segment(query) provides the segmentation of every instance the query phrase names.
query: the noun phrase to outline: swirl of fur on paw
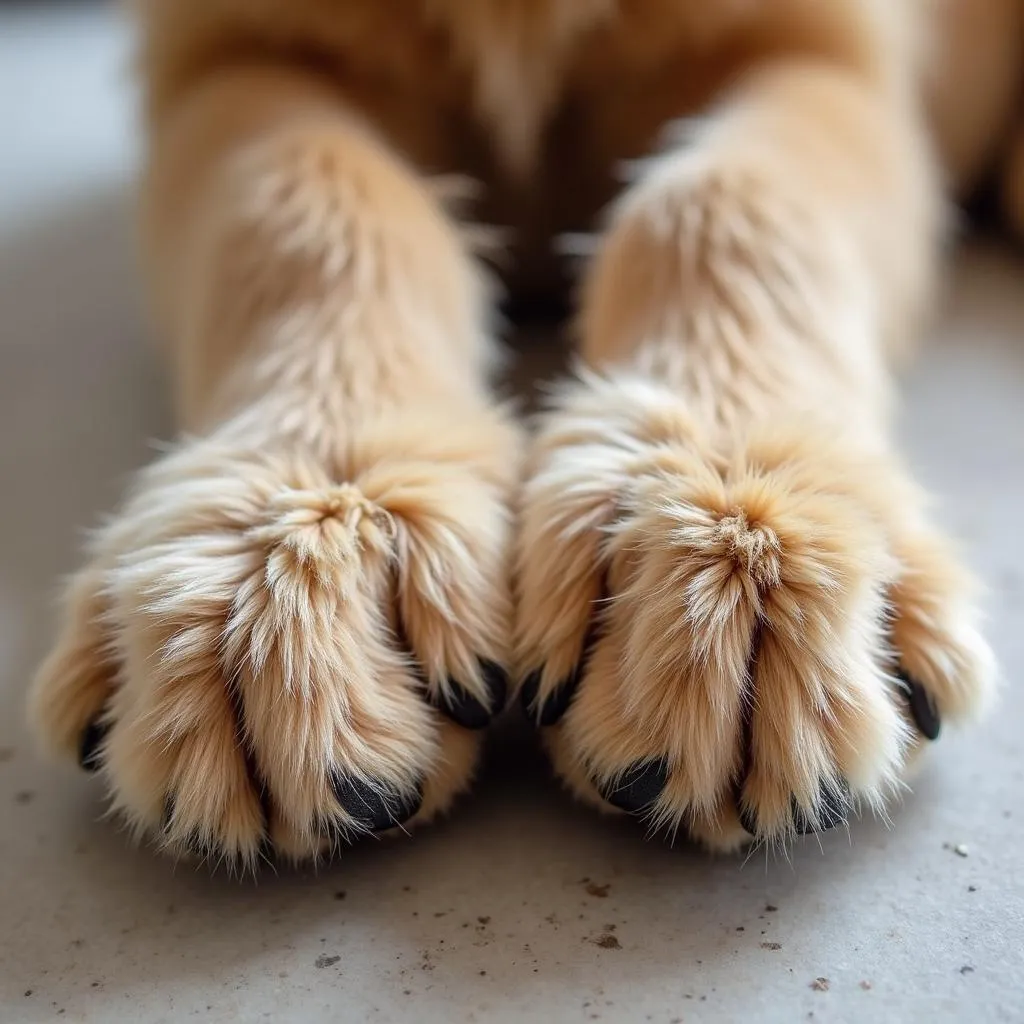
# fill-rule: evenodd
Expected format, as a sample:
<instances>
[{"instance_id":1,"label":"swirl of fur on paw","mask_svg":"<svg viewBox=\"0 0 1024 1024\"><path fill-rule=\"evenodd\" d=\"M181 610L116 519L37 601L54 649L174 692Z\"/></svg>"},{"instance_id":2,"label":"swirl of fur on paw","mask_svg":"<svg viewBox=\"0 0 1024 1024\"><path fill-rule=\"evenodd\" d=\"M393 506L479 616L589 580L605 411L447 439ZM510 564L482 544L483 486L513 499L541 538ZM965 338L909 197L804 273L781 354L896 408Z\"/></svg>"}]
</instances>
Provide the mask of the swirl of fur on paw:
<instances>
[{"instance_id":1,"label":"swirl of fur on paw","mask_svg":"<svg viewBox=\"0 0 1024 1024\"><path fill-rule=\"evenodd\" d=\"M609 531L609 556L626 565L611 615L609 641L620 651L622 715L638 733L651 738L673 768L661 804L677 816L681 807L704 818L721 802L724 781L739 780L742 806L755 806L758 832L789 831L793 801L814 822L823 792L837 793L851 780L860 796L879 805L895 786L909 732L888 693L889 642L885 633L886 592L898 569L869 510L845 495L850 478L838 486L826 469L830 463L852 473L849 460L817 460L790 441L751 447L720 469L686 452L672 468L663 456L658 476L640 481ZM744 715L751 715L750 751L743 750ZM630 611L628 629L616 610Z\"/></svg>"},{"instance_id":2,"label":"swirl of fur on paw","mask_svg":"<svg viewBox=\"0 0 1024 1024\"><path fill-rule=\"evenodd\" d=\"M273 589L290 576L313 572L321 583L335 586L343 598L354 592L366 573L378 568L392 557L396 526L392 515L365 498L355 485L345 484L316 490L287 490L273 497L267 508L267 524L251 530L252 539L268 547L268 583Z\"/></svg>"}]
</instances>

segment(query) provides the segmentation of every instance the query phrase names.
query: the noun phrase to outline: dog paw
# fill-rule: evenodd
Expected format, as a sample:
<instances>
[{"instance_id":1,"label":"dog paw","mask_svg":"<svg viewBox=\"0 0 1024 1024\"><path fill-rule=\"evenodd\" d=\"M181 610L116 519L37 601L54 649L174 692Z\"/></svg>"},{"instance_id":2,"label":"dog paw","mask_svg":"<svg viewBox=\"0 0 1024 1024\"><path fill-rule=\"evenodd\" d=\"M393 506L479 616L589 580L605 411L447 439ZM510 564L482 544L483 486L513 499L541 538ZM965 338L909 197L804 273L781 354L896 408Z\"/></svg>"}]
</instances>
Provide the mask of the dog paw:
<instances>
[{"instance_id":1,"label":"dog paw","mask_svg":"<svg viewBox=\"0 0 1024 1024\"><path fill-rule=\"evenodd\" d=\"M992 657L977 629L969 578L921 513L921 497L889 455L852 449L813 424L752 426L741 438L703 431L673 392L642 378L586 376L563 391L539 432L530 466L517 559L518 613L516 644L523 705L542 730L555 768L573 791L590 802L643 817L653 828L684 829L709 846L726 850L754 839L769 842L840 824L859 805L882 811L922 743L937 739L943 722L963 720L983 707L992 689Z\"/></svg>"},{"instance_id":2,"label":"dog paw","mask_svg":"<svg viewBox=\"0 0 1024 1024\"><path fill-rule=\"evenodd\" d=\"M416 825L443 811L471 780L484 728L504 704L509 653L508 500L516 471L508 428L485 421L470 442L404 441L387 431L359 446L343 482L320 463L293 456L241 452L210 439L185 445L144 472L121 514L95 538L92 559L69 589L62 634L30 691L31 718L49 746L76 755L84 768L102 773L114 808L138 835L150 835L172 854L198 854L250 868L268 850L294 858L315 857L362 833Z\"/></svg>"}]
</instances>

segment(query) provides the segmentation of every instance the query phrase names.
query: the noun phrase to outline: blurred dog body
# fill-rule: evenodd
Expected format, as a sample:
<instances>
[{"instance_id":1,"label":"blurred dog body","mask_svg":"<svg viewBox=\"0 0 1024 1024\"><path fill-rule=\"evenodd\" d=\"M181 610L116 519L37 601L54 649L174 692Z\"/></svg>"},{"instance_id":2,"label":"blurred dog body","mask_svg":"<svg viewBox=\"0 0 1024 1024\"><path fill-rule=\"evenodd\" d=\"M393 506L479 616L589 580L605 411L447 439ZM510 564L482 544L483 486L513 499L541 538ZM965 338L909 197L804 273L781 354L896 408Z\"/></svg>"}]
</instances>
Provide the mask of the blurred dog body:
<instances>
[{"instance_id":1,"label":"blurred dog body","mask_svg":"<svg viewBox=\"0 0 1024 1024\"><path fill-rule=\"evenodd\" d=\"M217 0L203 4L165 0L136 0L145 32L144 78L149 90L153 125L207 79L263 63L301 68L323 80L403 156L424 173L460 173L486 185L472 214L487 223L514 226L512 286L541 291L564 284L564 262L552 253L551 240L561 233L593 230L595 215L621 188L621 163L645 157L664 143L666 130L681 119L700 118L751 70L777 58L832 61L899 80L892 87L919 92L948 186L962 197L997 172L1004 210L1024 230L1024 131L1021 114L1023 17L1021 0L846 0L822 5L811 0L490 0L293 0Z\"/></svg>"}]
</instances>

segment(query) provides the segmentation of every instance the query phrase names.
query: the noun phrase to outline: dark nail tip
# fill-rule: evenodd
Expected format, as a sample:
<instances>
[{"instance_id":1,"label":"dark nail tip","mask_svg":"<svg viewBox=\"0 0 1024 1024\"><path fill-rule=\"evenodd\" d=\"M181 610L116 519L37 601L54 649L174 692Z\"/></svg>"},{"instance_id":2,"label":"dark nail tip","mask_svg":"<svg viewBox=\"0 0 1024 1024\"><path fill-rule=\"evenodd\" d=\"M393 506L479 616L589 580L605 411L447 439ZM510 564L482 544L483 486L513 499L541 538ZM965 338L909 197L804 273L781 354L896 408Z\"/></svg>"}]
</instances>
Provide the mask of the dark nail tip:
<instances>
[{"instance_id":1,"label":"dark nail tip","mask_svg":"<svg viewBox=\"0 0 1024 1024\"><path fill-rule=\"evenodd\" d=\"M603 799L617 808L632 814L639 814L657 800L667 783L669 771L667 762L662 758L655 760L649 760L638 762L629 767L613 785L598 786Z\"/></svg>"},{"instance_id":2,"label":"dark nail tip","mask_svg":"<svg viewBox=\"0 0 1024 1024\"><path fill-rule=\"evenodd\" d=\"M798 835L807 835L812 833L828 831L846 823L850 809L850 798L848 785L844 781L840 781L837 786L821 786L816 807L817 815L817 825L812 822L793 796L791 804L791 810L794 826Z\"/></svg>"},{"instance_id":3,"label":"dark nail tip","mask_svg":"<svg viewBox=\"0 0 1024 1024\"><path fill-rule=\"evenodd\" d=\"M450 682L448 693L441 695L433 702L438 709L457 724L467 729L474 730L484 729L490 722L492 717L490 710L459 683Z\"/></svg>"},{"instance_id":4,"label":"dark nail tip","mask_svg":"<svg viewBox=\"0 0 1024 1024\"><path fill-rule=\"evenodd\" d=\"M899 676L904 685L911 713L918 728L924 737L930 741L935 741L939 736L941 729L941 718L934 700L929 692L923 685L912 678L906 672L901 670Z\"/></svg>"},{"instance_id":5,"label":"dark nail tip","mask_svg":"<svg viewBox=\"0 0 1024 1024\"><path fill-rule=\"evenodd\" d=\"M382 831L399 826L416 814L422 803L422 784L418 783L412 792L399 792L391 788L372 783L364 779L352 778L335 773L331 779L332 788L339 804L352 818L371 831Z\"/></svg>"},{"instance_id":6,"label":"dark nail tip","mask_svg":"<svg viewBox=\"0 0 1024 1024\"><path fill-rule=\"evenodd\" d=\"M558 684L538 708L537 703L543 670L539 669L529 675L523 685L520 696L521 704L530 721L542 727L549 727L558 723L568 711L579 685L583 673L578 669L566 680Z\"/></svg>"},{"instance_id":7,"label":"dark nail tip","mask_svg":"<svg viewBox=\"0 0 1024 1024\"><path fill-rule=\"evenodd\" d=\"M529 718L534 719L534 706L536 702L542 676L542 669L537 669L526 676L520 689L519 696L520 705Z\"/></svg>"},{"instance_id":8,"label":"dark nail tip","mask_svg":"<svg viewBox=\"0 0 1024 1024\"><path fill-rule=\"evenodd\" d=\"M483 677L490 697L492 718L498 716L506 707L508 692L508 673L502 666L491 660L482 659L480 663Z\"/></svg>"},{"instance_id":9,"label":"dark nail tip","mask_svg":"<svg viewBox=\"0 0 1024 1024\"><path fill-rule=\"evenodd\" d=\"M489 705L483 703L460 683L450 679L448 693L439 695L431 701L438 709L457 724L467 729L476 730L486 728L494 718L504 710L508 687L507 672L494 661L481 660L482 677L488 693Z\"/></svg>"},{"instance_id":10,"label":"dark nail tip","mask_svg":"<svg viewBox=\"0 0 1024 1024\"><path fill-rule=\"evenodd\" d=\"M547 695L541 706L537 708L537 699L544 668L535 669L525 680L520 693L521 704L529 719L542 727L548 727L558 723L568 710L584 677L591 658L602 634L601 616L595 616L591 621L584 637L579 660L572 672ZM606 579L601 594L607 596L608 589Z\"/></svg>"},{"instance_id":11,"label":"dark nail tip","mask_svg":"<svg viewBox=\"0 0 1024 1024\"><path fill-rule=\"evenodd\" d=\"M756 812L751 808L740 802L737 806L738 815L741 826L752 836L757 836L758 823Z\"/></svg>"},{"instance_id":12,"label":"dark nail tip","mask_svg":"<svg viewBox=\"0 0 1024 1024\"><path fill-rule=\"evenodd\" d=\"M85 729L80 739L78 758L80 767L87 772L95 773L102 767L103 759L102 745L110 730L110 724L95 718Z\"/></svg>"}]
</instances>

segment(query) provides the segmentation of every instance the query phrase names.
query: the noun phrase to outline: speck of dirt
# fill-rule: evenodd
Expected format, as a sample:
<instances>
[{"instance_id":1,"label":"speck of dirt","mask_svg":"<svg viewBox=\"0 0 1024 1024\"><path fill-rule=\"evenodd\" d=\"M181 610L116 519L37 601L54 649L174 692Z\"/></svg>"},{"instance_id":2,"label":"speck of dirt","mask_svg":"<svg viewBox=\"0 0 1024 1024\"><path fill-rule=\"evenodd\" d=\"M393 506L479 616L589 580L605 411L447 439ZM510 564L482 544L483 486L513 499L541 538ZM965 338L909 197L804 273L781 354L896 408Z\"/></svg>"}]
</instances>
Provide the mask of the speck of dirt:
<instances>
[{"instance_id":1,"label":"speck of dirt","mask_svg":"<svg viewBox=\"0 0 1024 1024\"><path fill-rule=\"evenodd\" d=\"M594 944L603 949L618 950L622 948L621 944L616 936L610 932L606 932L595 939L591 940Z\"/></svg>"},{"instance_id":2,"label":"speck of dirt","mask_svg":"<svg viewBox=\"0 0 1024 1024\"><path fill-rule=\"evenodd\" d=\"M745 931L745 927L743 926L738 926L734 929L738 932L743 932Z\"/></svg>"},{"instance_id":3,"label":"speck of dirt","mask_svg":"<svg viewBox=\"0 0 1024 1024\"><path fill-rule=\"evenodd\" d=\"M489 924L491 920L490 916L485 915L483 916L478 916L477 921L481 926L485 926Z\"/></svg>"},{"instance_id":4,"label":"speck of dirt","mask_svg":"<svg viewBox=\"0 0 1024 1024\"><path fill-rule=\"evenodd\" d=\"M445 916L447 912L434 912L433 916L436 918L441 918Z\"/></svg>"},{"instance_id":5,"label":"speck of dirt","mask_svg":"<svg viewBox=\"0 0 1024 1024\"><path fill-rule=\"evenodd\" d=\"M825 992L829 990L830 986L829 978L824 977L816 977L810 984L810 988L816 991Z\"/></svg>"},{"instance_id":6,"label":"speck of dirt","mask_svg":"<svg viewBox=\"0 0 1024 1024\"><path fill-rule=\"evenodd\" d=\"M487 973L486 970L480 970L479 973L480 976L486 976Z\"/></svg>"},{"instance_id":7,"label":"speck of dirt","mask_svg":"<svg viewBox=\"0 0 1024 1024\"><path fill-rule=\"evenodd\" d=\"M327 968L339 962L341 958L340 955L328 955L322 954L317 957L314 963L316 968L321 969Z\"/></svg>"},{"instance_id":8,"label":"speck of dirt","mask_svg":"<svg viewBox=\"0 0 1024 1024\"><path fill-rule=\"evenodd\" d=\"M760 942L760 947L766 950L777 951L782 949L782 943L771 941Z\"/></svg>"},{"instance_id":9,"label":"speck of dirt","mask_svg":"<svg viewBox=\"0 0 1024 1024\"><path fill-rule=\"evenodd\" d=\"M15 802L21 805L25 805L31 803L35 796L34 792L29 790L23 790L15 793Z\"/></svg>"},{"instance_id":10,"label":"speck of dirt","mask_svg":"<svg viewBox=\"0 0 1024 1024\"><path fill-rule=\"evenodd\" d=\"M965 858L969 856L969 849L967 845L962 843L953 844L948 842L943 844L943 848L952 852L961 858Z\"/></svg>"},{"instance_id":11,"label":"speck of dirt","mask_svg":"<svg viewBox=\"0 0 1024 1024\"><path fill-rule=\"evenodd\" d=\"M961 975L965 975L970 973L974 973L975 969L972 965L963 965L960 969Z\"/></svg>"},{"instance_id":12,"label":"speck of dirt","mask_svg":"<svg viewBox=\"0 0 1024 1024\"><path fill-rule=\"evenodd\" d=\"M977 886L971 885L967 886L967 891L972 893L977 891Z\"/></svg>"},{"instance_id":13,"label":"speck of dirt","mask_svg":"<svg viewBox=\"0 0 1024 1024\"><path fill-rule=\"evenodd\" d=\"M765 909L766 912L771 913L777 912L778 908L777 906L770 904L766 904Z\"/></svg>"},{"instance_id":14,"label":"speck of dirt","mask_svg":"<svg viewBox=\"0 0 1024 1024\"><path fill-rule=\"evenodd\" d=\"M863 990L868 991L872 989L872 985L870 981L866 980L861 980L858 986Z\"/></svg>"},{"instance_id":15,"label":"speck of dirt","mask_svg":"<svg viewBox=\"0 0 1024 1024\"><path fill-rule=\"evenodd\" d=\"M402 887L402 891L405 892L410 892L411 890L411 886L409 885L403 885Z\"/></svg>"},{"instance_id":16,"label":"speck of dirt","mask_svg":"<svg viewBox=\"0 0 1024 1024\"><path fill-rule=\"evenodd\" d=\"M340 901L345 899L348 893L344 890L339 890L334 893L334 899Z\"/></svg>"},{"instance_id":17,"label":"speck of dirt","mask_svg":"<svg viewBox=\"0 0 1024 1024\"><path fill-rule=\"evenodd\" d=\"M593 883L588 881L585 886L585 890L588 895L597 898L607 898L610 887L610 883L602 884Z\"/></svg>"},{"instance_id":18,"label":"speck of dirt","mask_svg":"<svg viewBox=\"0 0 1024 1024\"><path fill-rule=\"evenodd\" d=\"M24 997L29 997L33 994L33 990L31 989L27 989L24 993Z\"/></svg>"},{"instance_id":19,"label":"speck of dirt","mask_svg":"<svg viewBox=\"0 0 1024 1024\"><path fill-rule=\"evenodd\" d=\"M403 995L407 996L411 995L411 990L409 989L403 989Z\"/></svg>"},{"instance_id":20,"label":"speck of dirt","mask_svg":"<svg viewBox=\"0 0 1024 1024\"><path fill-rule=\"evenodd\" d=\"M97 981L93 981L90 985L91 988L96 988L100 987L101 982Z\"/></svg>"}]
</instances>

